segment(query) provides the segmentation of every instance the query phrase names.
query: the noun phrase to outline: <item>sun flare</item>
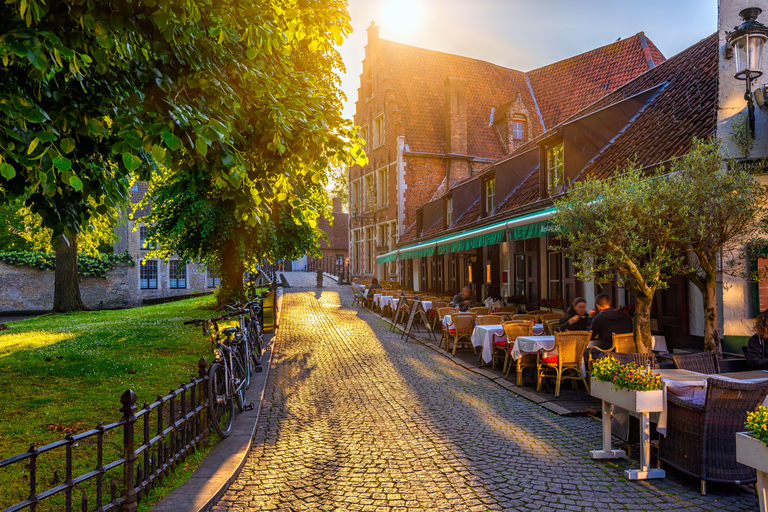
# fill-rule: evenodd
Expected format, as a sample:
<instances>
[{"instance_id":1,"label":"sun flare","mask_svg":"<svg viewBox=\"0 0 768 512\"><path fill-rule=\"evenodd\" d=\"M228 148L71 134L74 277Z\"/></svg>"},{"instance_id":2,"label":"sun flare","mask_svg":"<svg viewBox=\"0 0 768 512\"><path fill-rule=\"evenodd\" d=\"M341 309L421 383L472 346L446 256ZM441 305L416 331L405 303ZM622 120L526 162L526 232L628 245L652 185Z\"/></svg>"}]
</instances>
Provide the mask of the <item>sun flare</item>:
<instances>
[{"instance_id":1,"label":"sun flare","mask_svg":"<svg viewBox=\"0 0 768 512\"><path fill-rule=\"evenodd\" d=\"M383 26L388 29L396 32L403 33L412 32L420 25L422 12L420 2L413 0L389 0L384 7L383 15L384 21Z\"/></svg>"}]
</instances>

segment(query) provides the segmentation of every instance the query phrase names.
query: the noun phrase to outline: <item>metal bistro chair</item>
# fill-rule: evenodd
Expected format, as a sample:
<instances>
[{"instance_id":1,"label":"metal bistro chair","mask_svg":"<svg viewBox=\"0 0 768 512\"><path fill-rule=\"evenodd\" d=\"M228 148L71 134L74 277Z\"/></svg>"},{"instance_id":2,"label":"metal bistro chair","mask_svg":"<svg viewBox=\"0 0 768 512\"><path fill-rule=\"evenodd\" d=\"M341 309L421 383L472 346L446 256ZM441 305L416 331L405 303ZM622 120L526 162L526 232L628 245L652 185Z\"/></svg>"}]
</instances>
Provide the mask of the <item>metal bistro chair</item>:
<instances>
[{"instance_id":1,"label":"metal bistro chair","mask_svg":"<svg viewBox=\"0 0 768 512\"><path fill-rule=\"evenodd\" d=\"M498 315L479 315L477 318L477 325L503 325L503 317Z\"/></svg>"},{"instance_id":2,"label":"metal bistro chair","mask_svg":"<svg viewBox=\"0 0 768 512\"><path fill-rule=\"evenodd\" d=\"M719 362L720 356L717 351L712 351L708 352L688 354L670 355L676 368L706 374L716 374L720 373L720 367Z\"/></svg>"},{"instance_id":3,"label":"metal bistro chair","mask_svg":"<svg viewBox=\"0 0 768 512\"><path fill-rule=\"evenodd\" d=\"M705 404L698 405L668 394L668 413L667 434L661 438L659 460L683 472L701 480L701 495L706 494L706 482L748 484L756 481L755 470L736 461L736 433L744 430L747 412L754 411L763 401L768 393L768 381L750 382L732 382L713 377L708 379Z\"/></svg>"},{"instance_id":4,"label":"metal bistro chair","mask_svg":"<svg viewBox=\"0 0 768 512\"><path fill-rule=\"evenodd\" d=\"M451 313L452 328L453 332L449 331L446 341L446 350L448 350L448 342L451 336L453 340L452 354L455 355L457 347L460 344L467 346L473 350L473 353L476 353L471 341L472 331L475 325L476 317L475 313Z\"/></svg>"},{"instance_id":5,"label":"metal bistro chair","mask_svg":"<svg viewBox=\"0 0 768 512\"><path fill-rule=\"evenodd\" d=\"M591 331L571 331L563 333L555 333L555 347L550 350L542 350L537 355L537 391L541 391L541 380L545 377L555 377L556 381L555 397L559 397L560 388L562 380L567 379L574 381L581 380L589 392L589 386L587 382L585 373L582 368L584 353L591 338ZM557 350L556 356L546 354Z\"/></svg>"},{"instance_id":6,"label":"metal bistro chair","mask_svg":"<svg viewBox=\"0 0 768 512\"><path fill-rule=\"evenodd\" d=\"M502 370L505 371L505 378L508 378L509 371L512 366L511 356L510 352L515 342L519 336L531 336L533 332L533 326L529 323L507 322L503 324L505 341L495 341L499 336L494 333L492 337L493 344L492 361L492 369L495 369L496 359L497 356L504 356L504 361ZM536 364L536 355L525 355L516 361L517 365L517 385L522 386L522 370L525 368L535 368Z\"/></svg>"}]
</instances>

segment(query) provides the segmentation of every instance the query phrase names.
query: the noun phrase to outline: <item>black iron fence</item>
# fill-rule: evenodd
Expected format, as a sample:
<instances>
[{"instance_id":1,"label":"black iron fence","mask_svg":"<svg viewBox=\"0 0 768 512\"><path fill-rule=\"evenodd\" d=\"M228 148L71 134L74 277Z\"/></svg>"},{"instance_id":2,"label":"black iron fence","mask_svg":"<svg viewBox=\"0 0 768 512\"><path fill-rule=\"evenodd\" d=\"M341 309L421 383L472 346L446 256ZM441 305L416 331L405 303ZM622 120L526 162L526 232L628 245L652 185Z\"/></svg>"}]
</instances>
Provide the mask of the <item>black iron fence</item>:
<instances>
[{"instance_id":1,"label":"black iron fence","mask_svg":"<svg viewBox=\"0 0 768 512\"><path fill-rule=\"evenodd\" d=\"M320 259L313 258L308 260L305 270L308 272L317 272L318 269L335 277L338 279L339 284L348 283L350 280L350 266L341 258L330 256L326 256Z\"/></svg>"},{"instance_id":2,"label":"black iron fence","mask_svg":"<svg viewBox=\"0 0 768 512\"><path fill-rule=\"evenodd\" d=\"M27 498L4 509L2 512L50 510L64 510L68 512L79 508L84 512L118 510L125 512L136 512L138 503L147 491L158 485L167 476L189 455L208 442L209 432L207 415L208 395L207 388L208 372L207 361L203 357L198 363L198 377L150 403L137 407L137 395L130 388L120 398L122 417L119 421L105 425L100 423L95 428L40 447L33 443L28 451L0 461L0 470L19 468L28 484ZM81 466L75 448L85 445L95 446L96 456L95 466L76 476L74 466ZM122 443L118 458L105 462L105 442L114 448L114 443ZM42 456L47 458L46 473L48 478L42 478L39 462ZM113 439L121 434L122 440Z\"/></svg>"}]
</instances>

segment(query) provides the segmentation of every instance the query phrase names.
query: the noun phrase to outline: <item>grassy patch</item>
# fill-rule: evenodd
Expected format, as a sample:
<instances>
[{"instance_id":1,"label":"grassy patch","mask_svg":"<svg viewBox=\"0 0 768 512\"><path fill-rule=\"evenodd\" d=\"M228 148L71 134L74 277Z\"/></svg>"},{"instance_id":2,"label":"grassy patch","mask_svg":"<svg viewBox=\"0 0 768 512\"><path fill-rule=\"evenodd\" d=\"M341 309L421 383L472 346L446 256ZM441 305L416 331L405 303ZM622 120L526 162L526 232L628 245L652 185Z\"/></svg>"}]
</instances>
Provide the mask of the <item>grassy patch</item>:
<instances>
[{"instance_id":1,"label":"grassy patch","mask_svg":"<svg viewBox=\"0 0 768 512\"><path fill-rule=\"evenodd\" d=\"M200 329L181 325L184 320L214 316L215 303L213 297L207 296L171 303L118 311L102 311L52 315L10 323L10 330L0 333L0 387L4 391L0 406L0 460L26 451L33 442L41 445L64 438L65 433L78 433L95 427L99 421L109 423L120 419L120 394L131 388L138 396L137 406L150 401L197 375L197 362L201 357L212 358L210 343L202 336ZM30 475L26 464L15 464L13 468L0 469L0 509L27 498ZM56 450L55 455L39 457L38 493L53 485L57 472L62 483L65 475L64 450ZM73 469L74 477L96 468L96 451L93 442L73 446L75 461ZM122 429L116 429L104 436L104 464L120 457L122 448ZM95 504L92 486L85 486L73 493L78 504L84 490L88 492L89 505ZM118 468L105 479L117 478L119 493L122 470ZM43 502L45 511L51 506L58 510L59 499ZM108 484L103 498L108 501Z\"/></svg>"}]
</instances>

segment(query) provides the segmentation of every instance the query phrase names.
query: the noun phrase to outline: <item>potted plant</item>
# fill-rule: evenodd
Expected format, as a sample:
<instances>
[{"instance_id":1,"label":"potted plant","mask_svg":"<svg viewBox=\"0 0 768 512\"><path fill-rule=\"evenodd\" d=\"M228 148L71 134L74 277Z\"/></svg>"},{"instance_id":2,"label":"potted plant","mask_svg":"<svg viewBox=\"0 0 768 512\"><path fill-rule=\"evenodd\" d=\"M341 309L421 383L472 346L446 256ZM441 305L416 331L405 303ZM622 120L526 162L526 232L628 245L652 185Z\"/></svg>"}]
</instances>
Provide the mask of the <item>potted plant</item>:
<instances>
[{"instance_id":1,"label":"potted plant","mask_svg":"<svg viewBox=\"0 0 768 512\"><path fill-rule=\"evenodd\" d=\"M548 308L551 313L555 313L564 314L564 299L541 299L539 302L539 306L543 308Z\"/></svg>"},{"instance_id":2,"label":"potted plant","mask_svg":"<svg viewBox=\"0 0 768 512\"><path fill-rule=\"evenodd\" d=\"M660 377L653 374L647 368L639 368L633 363L623 364L609 356L593 362L590 390L591 395L602 399L603 432L603 449L591 451L592 459L605 459L622 458L626 453L622 450L613 450L611 444L611 416L615 413L612 406L619 407L639 416L641 440L640 447L640 469L625 470L625 478L632 480L648 479L666 477L663 469L650 467L650 435L649 412L662 412L664 408L664 382Z\"/></svg>"},{"instance_id":3,"label":"potted plant","mask_svg":"<svg viewBox=\"0 0 768 512\"><path fill-rule=\"evenodd\" d=\"M748 413L746 424L747 432L736 433L736 455L737 461L755 469L757 473L757 487L761 512L768 510L768 407L760 406L756 411Z\"/></svg>"}]
</instances>

